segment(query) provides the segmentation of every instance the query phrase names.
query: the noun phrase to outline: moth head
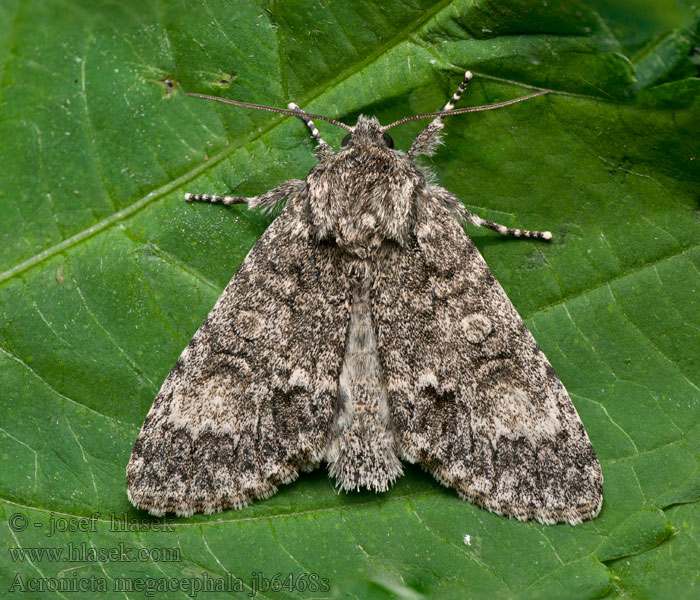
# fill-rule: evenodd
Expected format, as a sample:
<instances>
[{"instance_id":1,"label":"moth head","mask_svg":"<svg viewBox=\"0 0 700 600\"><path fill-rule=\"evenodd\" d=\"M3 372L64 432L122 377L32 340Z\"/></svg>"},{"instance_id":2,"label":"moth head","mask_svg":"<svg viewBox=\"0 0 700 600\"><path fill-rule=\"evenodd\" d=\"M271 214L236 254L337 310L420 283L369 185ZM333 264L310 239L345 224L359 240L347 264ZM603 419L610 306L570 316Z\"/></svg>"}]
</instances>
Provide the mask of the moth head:
<instances>
[{"instance_id":1,"label":"moth head","mask_svg":"<svg viewBox=\"0 0 700 600\"><path fill-rule=\"evenodd\" d=\"M394 148L394 143L392 138L384 132L382 127L378 120L374 117L367 117L360 115L356 125L349 134L344 137L341 143L341 147L360 145L365 145L377 146L392 149Z\"/></svg>"}]
</instances>

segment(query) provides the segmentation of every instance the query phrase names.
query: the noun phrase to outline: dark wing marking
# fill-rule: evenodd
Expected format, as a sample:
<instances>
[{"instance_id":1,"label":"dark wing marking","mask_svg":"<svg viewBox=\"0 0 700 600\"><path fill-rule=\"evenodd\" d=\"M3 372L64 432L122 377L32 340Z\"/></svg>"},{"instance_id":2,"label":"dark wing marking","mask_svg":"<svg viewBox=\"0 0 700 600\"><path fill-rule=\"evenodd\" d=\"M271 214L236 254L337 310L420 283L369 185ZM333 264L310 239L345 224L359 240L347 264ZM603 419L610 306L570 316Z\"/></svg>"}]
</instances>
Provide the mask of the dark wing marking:
<instances>
[{"instance_id":1,"label":"dark wing marking","mask_svg":"<svg viewBox=\"0 0 700 600\"><path fill-rule=\"evenodd\" d=\"M245 506L251 499L268 497L276 492L278 485L295 479L299 469L318 463L323 456L326 437L333 418L349 316L347 290L337 254L330 245L315 244L308 225L305 194L301 194L285 207L254 247L178 360L155 399L138 438L127 469L128 495L134 505L159 516L170 511L182 516Z\"/></svg>"},{"instance_id":2,"label":"dark wing marking","mask_svg":"<svg viewBox=\"0 0 700 600\"><path fill-rule=\"evenodd\" d=\"M372 309L388 391L388 400L402 457L422 463L441 483L455 488L462 497L495 512L524 520L533 518L546 523L566 521L573 524L597 515L602 502L602 476L599 464L583 426L560 380L477 250L458 223L428 190L417 198L416 237L408 248L386 251L375 282Z\"/></svg>"}]
</instances>

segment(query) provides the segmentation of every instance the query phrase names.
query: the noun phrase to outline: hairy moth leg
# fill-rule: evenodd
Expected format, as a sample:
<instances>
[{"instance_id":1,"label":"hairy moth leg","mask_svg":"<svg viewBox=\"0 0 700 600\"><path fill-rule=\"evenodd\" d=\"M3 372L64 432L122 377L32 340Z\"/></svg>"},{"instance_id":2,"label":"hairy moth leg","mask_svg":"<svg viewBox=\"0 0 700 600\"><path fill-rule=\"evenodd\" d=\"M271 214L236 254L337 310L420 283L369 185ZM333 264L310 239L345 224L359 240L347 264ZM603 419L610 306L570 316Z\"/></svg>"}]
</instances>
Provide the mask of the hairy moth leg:
<instances>
[{"instance_id":1,"label":"hairy moth leg","mask_svg":"<svg viewBox=\"0 0 700 600\"><path fill-rule=\"evenodd\" d=\"M323 140L319 131L310 117L302 116L298 116L307 126L310 129L312 137L317 141L318 145L317 152L324 153L332 153L332 147ZM296 104L290 101L288 108L295 110L304 111Z\"/></svg>"},{"instance_id":2,"label":"hairy moth leg","mask_svg":"<svg viewBox=\"0 0 700 600\"><path fill-rule=\"evenodd\" d=\"M459 222L468 222L476 226L492 229L502 235L509 235L520 238L531 238L549 240L553 239L551 231L534 231L515 228L509 228L503 225L493 222L485 220L468 210L458 198L440 186L430 186L429 191Z\"/></svg>"},{"instance_id":3,"label":"hairy moth leg","mask_svg":"<svg viewBox=\"0 0 700 600\"><path fill-rule=\"evenodd\" d=\"M275 206L279 203L291 197L296 195L303 189L304 181L297 179L291 179L270 190L264 194L257 196L248 198L244 197L220 196L214 195L185 193L185 201L199 201L211 203L218 203L228 205L239 204L246 203L250 209L260 207L264 209L269 209Z\"/></svg>"}]
</instances>

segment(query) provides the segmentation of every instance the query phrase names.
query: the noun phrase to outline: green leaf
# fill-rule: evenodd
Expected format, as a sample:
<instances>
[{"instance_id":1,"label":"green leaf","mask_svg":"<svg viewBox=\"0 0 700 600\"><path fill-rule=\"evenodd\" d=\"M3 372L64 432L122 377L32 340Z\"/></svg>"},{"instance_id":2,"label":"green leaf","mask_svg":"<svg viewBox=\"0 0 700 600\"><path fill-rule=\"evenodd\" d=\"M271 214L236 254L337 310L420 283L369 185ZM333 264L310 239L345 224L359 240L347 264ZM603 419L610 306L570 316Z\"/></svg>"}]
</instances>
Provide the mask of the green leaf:
<instances>
[{"instance_id":1,"label":"green leaf","mask_svg":"<svg viewBox=\"0 0 700 600\"><path fill-rule=\"evenodd\" d=\"M610 567L617 577L615 588L618 595L624 595L660 600L668 598L689 599L697 597L697 590L700 583L700 571L696 565L688 562L689 557L697 554L697 549L700 544L700 533L699 528L700 516L698 503L673 506L665 512L676 530L675 535L667 542L645 553L621 559L611 563Z\"/></svg>"},{"instance_id":2,"label":"green leaf","mask_svg":"<svg viewBox=\"0 0 700 600\"><path fill-rule=\"evenodd\" d=\"M673 533L673 529L662 511L658 510L654 511L642 510L631 515L612 530L609 536L602 541L595 554L601 560L605 561L642 552L659 544Z\"/></svg>"},{"instance_id":3,"label":"green leaf","mask_svg":"<svg viewBox=\"0 0 700 600\"><path fill-rule=\"evenodd\" d=\"M143 597L163 585L162 598L194 596L194 585L225 583L265 598L593 598L621 593L645 597L692 597L700 491L700 268L697 137L698 133L697 24L679 18L654 30L645 14L642 39L620 31L620 14L601 2L602 17L579 2L492 1L322 2L185 1L169 6L149 0L106 3L54 0L35 5L9 0L0 6L0 204L0 407L1 589L76 598L94 598L98 589L70 591L61 585L105 586L107 597ZM606 497L600 517L574 528L509 521L464 502L413 465L388 493L337 494L323 469L307 475L246 510L157 521L132 508L126 498L124 469L157 388L269 220L246 209L184 204L184 191L257 195L289 177L303 177L314 163L308 131L295 119L190 99L185 90L280 106L293 100L306 109L353 122L359 113L376 114L382 122L442 107L468 67L475 75L461 105L497 102L547 87L551 94L506 109L446 119L446 143L429 162L437 180L484 218L556 234L551 244L506 239L485 230L467 229L568 388L604 467ZM412 122L394 130L397 147L406 149L424 123ZM321 123L324 138L337 145L345 132ZM21 550L59 550L63 555L21 554Z\"/></svg>"}]
</instances>

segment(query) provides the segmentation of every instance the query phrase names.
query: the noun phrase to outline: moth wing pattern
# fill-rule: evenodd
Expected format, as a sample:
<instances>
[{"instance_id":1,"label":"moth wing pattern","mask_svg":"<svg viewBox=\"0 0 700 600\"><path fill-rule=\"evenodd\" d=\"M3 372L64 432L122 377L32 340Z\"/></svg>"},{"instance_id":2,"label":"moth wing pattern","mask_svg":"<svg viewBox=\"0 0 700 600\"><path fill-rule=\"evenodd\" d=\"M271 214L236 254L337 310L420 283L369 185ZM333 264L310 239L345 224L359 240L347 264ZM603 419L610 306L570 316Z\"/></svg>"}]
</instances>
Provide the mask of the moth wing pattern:
<instances>
[{"instance_id":1,"label":"moth wing pattern","mask_svg":"<svg viewBox=\"0 0 700 600\"><path fill-rule=\"evenodd\" d=\"M295 479L300 469L311 468L321 460L334 412L349 316L347 290L338 267L338 257L329 246L314 242L305 213L306 199L303 190L288 203L251 250L241 266L166 378L141 429L127 468L128 496L134 505L157 516L171 511L181 516L244 507L251 499L271 497L279 484Z\"/></svg>"},{"instance_id":2,"label":"moth wing pattern","mask_svg":"<svg viewBox=\"0 0 700 600\"><path fill-rule=\"evenodd\" d=\"M399 454L408 461L421 463L443 484L455 488L461 497L499 514L525 520L534 518L544 523L567 522L575 524L598 514L602 503L602 475L599 462L569 396L548 361L471 240L440 199L442 189L430 185L417 195L415 235L412 247L387 250L375 281L372 308Z\"/></svg>"}]
</instances>

